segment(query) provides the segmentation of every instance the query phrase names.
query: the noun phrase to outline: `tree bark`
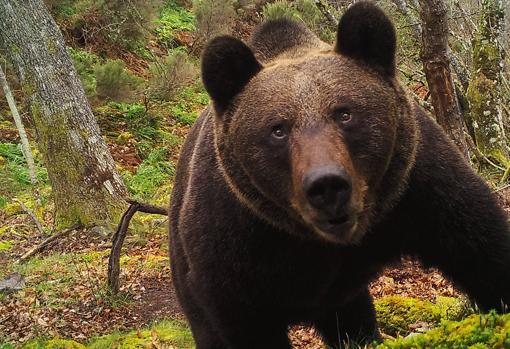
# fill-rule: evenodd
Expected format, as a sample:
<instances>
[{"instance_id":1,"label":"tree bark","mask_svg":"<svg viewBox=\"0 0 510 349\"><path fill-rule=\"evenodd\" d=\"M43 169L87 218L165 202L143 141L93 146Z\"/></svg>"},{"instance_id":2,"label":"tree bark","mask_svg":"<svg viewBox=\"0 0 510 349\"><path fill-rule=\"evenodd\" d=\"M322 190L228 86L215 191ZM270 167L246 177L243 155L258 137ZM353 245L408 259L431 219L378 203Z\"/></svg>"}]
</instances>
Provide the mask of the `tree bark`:
<instances>
[{"instance_id":1,"label":"tree bark","mask_svg":"<svg viewBox=\"0 0 510 349\"><path fill-rule=\"evenodd\" d=\"M443 0L419 0L420 4L420 15L422 23L422 47L421 56L426 76L437 121L442 127L457 146L466 159L468 157L468 149L464 134L464 124L459 105L451 72L449 48L448 43L448 21L446 8Z\"/></svg>"},{"instance_id":2,"label":"tree bark","mask_svg":"<svg viewBox=\"0 0 510 349\"><path fill-rule=\"evenodd\" d=\"M483 0L482 5L480 21L476 36L473 42L473 77L470 82L467 92L473 122L476 144L480 151L486 156L506 167L510 166L509 156L504 132L502 116L501 99L502 66L503 54L499 41L500 32L503 28L504 13L503 4L500 0Z\"/></svg>"},{"instance_id":3,"label":"tree bark","mask_svg":"<svg viewBox=\"0 0 510 349\"><path fill-rule=\"evenodd\" d=\"M127 193L121 178L116 169L115 164L103 139L77 74L66 51L64 41L59 29L46 8L42 0L0 0L0 47L16 69L24 93L28 99L36 130L38 146L44 160L52 186L56 212L56 222L59 229L76 223L88 225L96 224L104 225L118 218L124 205L123 200Z\"/></svg>"}]
</instances>

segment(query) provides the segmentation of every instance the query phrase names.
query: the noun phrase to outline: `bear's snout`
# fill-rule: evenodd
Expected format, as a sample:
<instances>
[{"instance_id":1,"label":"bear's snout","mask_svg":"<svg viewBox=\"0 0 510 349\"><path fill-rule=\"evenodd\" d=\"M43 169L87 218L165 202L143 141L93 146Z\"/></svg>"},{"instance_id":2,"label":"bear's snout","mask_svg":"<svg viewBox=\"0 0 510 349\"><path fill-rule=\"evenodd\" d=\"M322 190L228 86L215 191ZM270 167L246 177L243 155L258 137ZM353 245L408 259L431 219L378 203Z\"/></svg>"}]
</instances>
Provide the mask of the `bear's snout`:
<instances>
[{"instance_id":1,"label":"bear's snout","mask_svg":"<svg viewBox=\"0 0 510 349\"><path fill-rule=\"evenodd\" d=\"M310 205L321 212L328 221L335 221L340 220L346 215L345 208L351 197L352 191L352 182L350 177L346 170L342 167L337 165L326 165L311 169L304 177L303 182L303 187L305 195Z\"/></svg>"}]
</instances>

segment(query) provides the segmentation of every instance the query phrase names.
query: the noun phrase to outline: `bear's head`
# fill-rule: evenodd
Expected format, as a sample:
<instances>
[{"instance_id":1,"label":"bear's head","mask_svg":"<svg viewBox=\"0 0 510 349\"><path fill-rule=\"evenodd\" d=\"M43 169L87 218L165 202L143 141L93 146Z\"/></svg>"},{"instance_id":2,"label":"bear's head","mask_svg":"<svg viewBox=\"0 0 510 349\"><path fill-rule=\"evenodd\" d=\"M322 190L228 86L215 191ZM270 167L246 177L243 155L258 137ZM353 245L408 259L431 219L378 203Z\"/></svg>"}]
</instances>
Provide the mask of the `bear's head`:
<instances>
[{"instance_id":1,"label":"bear's head","mask_svg":"<svg viewBox=\"0 0 510 349\"><path fill-rule=\"evenodd\" d=\"M414 160L416 144L416 133L410 104L405 93L395 79L395 60L396 38L392 23L380 9L369 2L363 1L351 6L340 20L335 47L331 48L322 43L299 24L285 20L265 24L251 48L238 39L226 36L213 39L205 49L202 61L203 82L214 104L216 154L226 181L243 204L273 225L289 232L341 244L356 244L360 241L372 223L380 218L399 196Z\"/></svg>"}]
</instances>

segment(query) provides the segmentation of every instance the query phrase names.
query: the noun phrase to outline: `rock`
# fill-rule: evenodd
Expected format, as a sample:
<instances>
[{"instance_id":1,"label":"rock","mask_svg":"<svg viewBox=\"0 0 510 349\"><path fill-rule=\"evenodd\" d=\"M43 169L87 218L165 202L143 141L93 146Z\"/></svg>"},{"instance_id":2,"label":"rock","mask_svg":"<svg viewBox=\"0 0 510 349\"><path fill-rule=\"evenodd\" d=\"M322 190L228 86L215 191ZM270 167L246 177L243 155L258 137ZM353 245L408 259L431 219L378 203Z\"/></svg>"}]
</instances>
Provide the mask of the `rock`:
<instances>
[{"instance_id":1,"label":"rock","mask_svg":"<svg viewBox=\"0 0 510 349\"><path fill-rule=\"evenodd\" d=\"M15 273L9 274L4 280L0 281L0 292L7 293L14 292L22 289L26 286L24 277L20 274L16 272Z\"/></svg>"}]
</instances>

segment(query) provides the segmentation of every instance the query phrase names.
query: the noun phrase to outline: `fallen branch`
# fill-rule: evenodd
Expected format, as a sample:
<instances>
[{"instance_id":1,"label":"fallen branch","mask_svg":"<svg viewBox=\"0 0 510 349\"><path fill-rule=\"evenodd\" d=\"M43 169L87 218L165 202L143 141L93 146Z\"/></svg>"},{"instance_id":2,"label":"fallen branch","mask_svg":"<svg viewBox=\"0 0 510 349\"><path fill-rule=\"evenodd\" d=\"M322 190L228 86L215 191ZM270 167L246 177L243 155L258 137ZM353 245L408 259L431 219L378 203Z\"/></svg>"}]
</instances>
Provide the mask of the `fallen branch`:
<instances>
[{"instance_id":1,"label":"fallen branch","mask_svg":"<svg viewBox=\"0 0 510 349\"><path fill-rule=\"evenodd\" d=\"M130 222L135 213L138 211L145 213L156 214L168 216L168 212L167 208L138 202L133 200L126 200L130 205L128 209L124 212L116 231L112 239L112 249L109 257L108 270L108 286L113 295L117 294L119 290L120 260L120 255Z\"/></svg>"},{"instance_id":2,"label":"fallen branch","mask_svg":"<svg viewBox=\"0 0 510 349\"><path fill-rule=\"evenodd\" d=\"M31 218L35 224L39 232L43 235L45 234L44 230L41 223L40 222L32 210L31 210L23 204L24 203L16 199L13 199L13 201L18 203L19 204L21 209L29 216L31 217Z\"/></svg>"},{"instance_id":3,"label":"fallen branch","mask_svg":"<svg viewBox=\"0 0 510 349\"><path fill-rule=\"evenodd\" d=\"M21 263L25 261L29 258L38 253L42 251L52 242L66 235L75 230L79 227L79 225L75 225L70 228L63 230L60 232L49 237L44 240L38 245L33 248L20 257L17 261L17 263Z\"/></svg>"}]
</instances>

